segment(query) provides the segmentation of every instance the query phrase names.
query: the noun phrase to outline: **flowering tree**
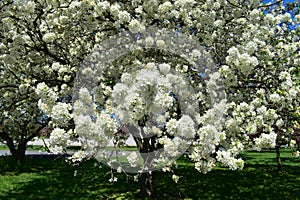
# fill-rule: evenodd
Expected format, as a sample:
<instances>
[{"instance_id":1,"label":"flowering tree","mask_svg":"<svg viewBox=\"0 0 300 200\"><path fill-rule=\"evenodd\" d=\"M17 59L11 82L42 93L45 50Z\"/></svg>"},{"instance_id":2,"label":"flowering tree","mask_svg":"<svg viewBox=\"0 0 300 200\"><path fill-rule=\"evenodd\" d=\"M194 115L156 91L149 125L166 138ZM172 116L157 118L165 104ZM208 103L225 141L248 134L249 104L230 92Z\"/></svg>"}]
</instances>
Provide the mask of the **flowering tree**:
<instances>
[{"instance_id":1,"label":"flowering tree","mask_svg":"<svg viewBox=\"0 0 300 200\"><path fill-rule=\"evenodd\" d=\"M47 93L50 102L61 101L67 102L67 98L66 94L75 76L76 65L82 58L87 51L87 42L84 46L70 42L80 37L82 42L83 40L92 41L93 35L85 34L85 30L90 33L91 32L84 27L68 25L68 19L72 18L67 16L59 18L65 22L59 21L60 27L54 24L50 25L55 30L55 34L48 30L48 23L53 15L53 10L57 10L55 15L59 16L63 16L64 9L50 2L16 1L1 1L0 6L1 12L0 16L1 20L1 40L0 44L1 58L1 65L0 69L1 77L1 82L0 86L1 94L0 104L1 108L1 139L4 140L9 147L13 156L19 154L15 149L15 146L19 146L20 154L24 156L26 145L28 141L39 135L42 128L48 125L48 122L53 120L53 116L47 112L53 107L44 108L42 113L38 101L41 97L36 95L35 91L38 84L44 82L54 90ZM78 16L87 16L84 9L78 11L78 15L74 17L73 21L79 24L85 17L79 19ZM58 29L60 30L61 38L56 38L55 44L53 41ZM78 53L70 52L71 45L76 46ZM61 23L65 23L64 28Z\"/></svg>"},{"instance_id":2,"label":"flowering tree","mask_svg":"<svg viewBox=\"0 0 300 200\"><path fill-rule=\"evenodd\" d=\"M246 25L247 32L243 33L239 44L229 49L226 59L226 64L222 66L221 71L231 86L229 90L231 90L235 99L234 108L232 113L234 126L238 132L245 132L251 137L258 149L267 145L271 147L276 147L278 167L280 171L280 156L279 149L281 145L288 144L292 140L297 138L296 127L299 110L299 50L299 25L299 16L298 12L292 12L294 7L289 8L289 10L280 4L270 4L274 6L270 11L270 6L260 6L263 10L254 10L250 12L250 18L255 22ZM289 26L297 26L292 31ZM294 21L293 21L290 13L294 14ZM249 64L254 66L249 68Z\"/></svg>"},{"instance_id":3,"label":"flowering tree","mask_svg":"<svg viewBox=\"0 0 300 200\"><path fill-rule=\"evenodd\" d=\"M15 97L10 98L12 99L5 99L2 101L4 105L1 106L1 122L0 137L3 142L8 146L13 157L18 161L23 159L25 155L26 146L27 142L40 135L42 130L47 126L47 120L42 119L42 114L37 105L32 98L25 95L20 95L18 100L14 99ZM5 94L13 94L10 89L4 90L2 87L2 91L5 91ZM17 101L22 98L24 100ZM19 95L18 93L15 95Z\"/></svg>"},{"instance_id":4,"label":"flowering tree","mask_svg":"<svg viewBox=\"0 0 300 200\"><path fill-rule=\"evenodd\" d=\"M171 166L176 163L176 158L190 146L190 157L195 163L196 169L204 173L210 171L218 161L232 169L239 169L243 167L243 161L236 156L247 147L277 147L278 151L282 140L289 141L294 137L293 127L297 124L295 115L299 112L299 83L297 79L299 71L299 28L289 29L290 25L299 24L300 17L295 10L293 20L283 7L282 0L266 6L258 1L236 1L232 0L204 1L188 0L160 1L156 0L144 1L95 1L91 0L75 1L24 1L0 1L1 14L0 73L3 84L0 88L4 94L0 101L2 112L10 119L17 119L23 122L26 117L21 114L27 111L32 116L40 116L40 109L48 116L49 124L53 130L50 139L52 152L62 152L72 138L76 138L82 142L82 150L74 154L73 160L77 161L86 156L93 156L121 172L140 172L142 182L141 195L153 195L153 169L162 169L171 172ZM118 147L130 136L135 140L139 152L128 155L124 154L128 164L124 165L121 161L107 153L106 145L111 141ZM21 94L26 93L26 104L18 108L20 112L8 108L10 104L24 102ZM23 109L29 104L35 108L29 111ZM174 175L174 180L178 182L178 177ZM111 182L116 179L112 175ZM33 124L38 125L38 119Z\"/></svg>"}]
</instances>

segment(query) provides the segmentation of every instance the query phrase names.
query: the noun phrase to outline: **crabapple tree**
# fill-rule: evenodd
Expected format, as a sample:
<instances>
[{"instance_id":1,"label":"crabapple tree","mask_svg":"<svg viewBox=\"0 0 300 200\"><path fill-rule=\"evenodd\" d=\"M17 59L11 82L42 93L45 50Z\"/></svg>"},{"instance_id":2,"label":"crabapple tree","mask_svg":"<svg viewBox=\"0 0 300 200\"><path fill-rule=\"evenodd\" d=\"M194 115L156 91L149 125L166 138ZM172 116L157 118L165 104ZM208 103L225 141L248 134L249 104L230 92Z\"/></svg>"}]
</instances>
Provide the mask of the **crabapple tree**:
<instances>
[{"instance_id":1,"label":"crabapple tree","mask_svg":"<svg viewBox=\"0 0 300 200\"><path fill-rule=\"evenodd\" d=\"M28 115L40 119L47 118L47 123L53 130L50 137L50 149L56 153L62 152L73 138L82 142L82 149L73 155L72 160L79 161L86 157L94 157L120 172L134 172L140 174L142 196L153 196L153 175L155 170L171 171L178 157L188 149L190 159L195 163L195 168L200 172L205 173L211 170L218 161L231 169L242 169L244 161L237 157L238 153L249 147L261 148L274 147L278 148L283 141L294 144L295 128L299 111L299 26L300 17L293 5L287 10L280 1L268 5L256 0L252 1L220 0L214 1L184 0L115 1L89 0L44 0L38 1L28 0L8 1L0 1L1 34L0 53L1 98L0 104L3 115L2 126L13 128L15 119L24 123ZM119 156L120 148L130 137L136 142L137 152L122 152ZM107 145L111 142L115 145L114 152L109 153ZM6 131L7 134L21 134L21 131ZM40 120L31 122L37 127ZM173 179L177 182L179 177L174 174ZM113 173L110 181L116 181Z\"/></svg>"}]
</instances>

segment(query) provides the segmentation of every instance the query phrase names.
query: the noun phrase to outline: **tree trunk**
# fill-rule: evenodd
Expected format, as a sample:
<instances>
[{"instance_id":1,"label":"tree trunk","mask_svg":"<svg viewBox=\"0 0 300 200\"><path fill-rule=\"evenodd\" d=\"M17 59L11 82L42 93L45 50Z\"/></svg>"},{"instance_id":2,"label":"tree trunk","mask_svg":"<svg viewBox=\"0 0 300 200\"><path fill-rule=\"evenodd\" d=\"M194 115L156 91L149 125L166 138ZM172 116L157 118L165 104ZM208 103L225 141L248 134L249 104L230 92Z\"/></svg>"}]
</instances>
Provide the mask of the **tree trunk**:
<instances>
[{"instance_id":1,"label":"tree trunk","mask_svg":"<svg viewBox=\"0 0 300 200\"><path fill-rule=\"evenodd\" d=\"M153 159L155 158L155 151L161 148L161 147L157 142L157 135L148 136L144 133L143 126L144 128L147 120L147 116L143 116L145 117L138 122L139 128L135 127L131 125L127 125L128 131L130 132L134 139L142 158L143 158L144 165L144 169L148 169L150 171L145 171L141 174L140 181L141 185L139 195L139 197L153 197L154 195L154 171L151 171Z\"/></svg>"},{"instance_id":2,"label":"tree trunk","mask_svg":"<svg viewBox=\"0 0 300 200\"><path fill-rule=\"evenodd\" d=\"M13 138L9 136L8 132L0 130L0 138L1 138L6 141L6 145L7 145L12 155L15 159L16 161L20 161L24 160L25 156L26 148L28 142L38 135L41 134L41 130L46 127L47 122L39 127L35 130L34 130L32 134L27 137L22 137L22 139L18 144L16 149Z\"/></svg>"},{"instance_id":3,"label":"tree trunk","mask_svg":"<svg viewBox=\"0 0 300 200\"><path fill-rule=\"evenodd\" d=\"M24 142L20 142L18 145L17 154L15 157L15 158L17 161L21 161L25 159L26 145L28 143Z\"/></svg>"},{"instance_id":4,"label":"tree trunk","mask_svg":"<svg viewBox=\"0 0 300 200\"><path fill-rule=\"evenodd\" d=\"M153 140L151 143L150 141L155 139L156 135L152 137L148 138L142 138L134 137L134 139L144 161L144 167L150 169L151 169L152 165L152 162L154 158L153 156L153 152L155 149ZM141 174L140 181L141 185L139 194L138 196L143 198L144 197L153 197L154 195L154 171L148 171Z\"/></svg>"},{"instance_id":5,"label":"tree trunk","mask_svg":"<svg viewBox=\"0 0 300 200\"><path fill-rule=\"evenodd\" d=\"M140 191L139 193L139 197L153 197L154 193L154 172L147 172L142 174L140 179L141 183Z\"/></svg>"},{"instance_id":6,"label":"tree trunk","mask_svg":"<svg viewBox=\"0 0 300 200\"><path fill-rule=\"evenodd\" d=\"M281 165L280 150L280 145L278 144L277 143L275 148L276 150L276 155L277 167L277 171L281 171L282 169Z\"/></svg>"},{"instance_id":7,"label":"tree trunk","mask_svg":"<svg viewBox=\"0 0 300 200\"><path fill-rule=\"evenodd\" d=\"M16 161L20 161L24 160L25 156L26 146L27 143L25 142L21 142L18 144L18 148L16 148L13 142L12 138L8 138L6 141L10 151L12 155Z\"/></svg>"}]
</instances>

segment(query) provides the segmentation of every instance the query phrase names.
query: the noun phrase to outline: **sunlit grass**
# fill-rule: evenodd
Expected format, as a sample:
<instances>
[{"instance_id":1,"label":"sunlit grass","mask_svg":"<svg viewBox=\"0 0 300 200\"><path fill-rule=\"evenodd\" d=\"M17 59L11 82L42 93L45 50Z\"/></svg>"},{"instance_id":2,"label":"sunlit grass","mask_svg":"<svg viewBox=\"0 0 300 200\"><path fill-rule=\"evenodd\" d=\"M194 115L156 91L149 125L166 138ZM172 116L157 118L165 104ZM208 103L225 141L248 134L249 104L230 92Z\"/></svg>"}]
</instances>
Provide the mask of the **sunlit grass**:
<instances>
[{"instance_id":1,"label":"sunlit grass","mask_svg":"<svg viewBox=\"0 0 300 200\"><path fill-rule=\"evenodd\" d=\"M40 151L38 150L45 151L47 150L45 146L35 145L28 145L26 149L28 150L32 150L35 151L33 150ZM136 151L137 149L137 147L135 146L124 146L117 148L118 150L127 151ZM67 147L67 150L80 150L81 147L79 146L71 146ZM1 144L0 142L0 150L9 150L9 149L5 144ZM106 146L106 150L111 150L109 151L116 150L116 148L112 146L108 146L107 148Z\"/></svg>"},{"instance_id":2,"label":"sunlit grass","mask_svg":"<svg viewBox=\"0 0 300 200\"><path fill-rule=\"evenodd\" d=\"M32 151L45 151L47 150L44 146L36 145L28 145L26 149ZM0 150L9 150L9 148L5 145L0 143Z\"/></svg>"},{"instance_id":3,"label":"sunlit grass","mask_svg":"<svg viewBox=\"0 0 300 200\"><path fill-rule=\"evenodd\" d=\"M179 161L178 167L174 170L177 175L181 176L178 184L173 182L169 173L157 172L155 185L156 199L178 199L182 198L191 199L300 199L300 158L292 158L290 150L283 150L281 154L283 163L283 171L279 173L276 170L276 161L274 151L248 152L241 155L246 161L244 170L232 171L228 169L220 167L207 174L201 174L194 169L193 164L189 163L188 159L183 157ZM71 166L61 159L47 158L36 158L26 159L24 165L16 165L10 157L0 157L0 199L110 199L135 199L139 188L139 183L133 181L125 175L113 171L118 178L118 182L114 183L109 182L111 175L110 170L104 165L94 167L95 160L91 160L83 163L77 166ZM77 175L73 176L75 171L77 171Z\"/></svg>"}]
</instances>

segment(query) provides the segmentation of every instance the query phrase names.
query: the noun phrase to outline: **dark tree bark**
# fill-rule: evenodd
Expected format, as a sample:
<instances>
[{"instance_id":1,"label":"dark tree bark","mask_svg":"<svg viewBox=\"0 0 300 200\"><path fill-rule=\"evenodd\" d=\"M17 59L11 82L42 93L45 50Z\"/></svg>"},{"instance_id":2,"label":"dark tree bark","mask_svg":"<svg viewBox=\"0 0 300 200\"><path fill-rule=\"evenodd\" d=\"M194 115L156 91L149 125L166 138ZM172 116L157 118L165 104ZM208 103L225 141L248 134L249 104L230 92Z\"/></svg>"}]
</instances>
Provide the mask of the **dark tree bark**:
<instances>
[{"instance_id":1,"label":"dark tree bark","mask_svg":"<svg viewBox=\"0 0 300 200\"><path fill-rule=\"evenodd\" d=\"M145 127L147 121L149 116L146 115L141 119L138 121L139 128L135 127L131 125L127 125L128 132L130 132L134 139L140 153L144 161L144 168L146 168L150 171L145 171L141 176L140 178L141 184L139 195L139 197L153 197L154 195L154 181L155 183L154 177L155 179L154 174L155 174L154 170L155 169L151 170L153 166L153 161L155 157L160 153L157 151L163 148L163 145L159 144L157 140L157 135L147 136L144 132L143 127ZM176 113L177 119L177 120L180 119L181 115L181 111L177 96L172 92L169 95L176 100L176 109L172 110L167 110L171 113ZM173 138L174 137L166 134L169 138ZM164 131L165 127L161 129Z\"/></svg>"},{"instance_id":2,"label":"dark tree bark","mask_svg":"<svg viewBox=\"0 0 300 200\"><path fill-rule=\"evenodd\" d=\"M144 167L151 169L152 161L154 159L153 154L150 154L155 150L154 145L154 144L150 142L152 138L140 138L134 137L134 139L138 147L140 153L144 161ZM153 197L154 195L154 171L148 171L150 172L145 172L141 174L140 181L141 185L139 195L137 196L142 197Z\"/></svg>"},{"instance_id":3,"label":"dark tree bark","mask_svg":"<svg viewBox=\"0 0 300 200\"><path fill-rule=\"evenodd\" d=\"M13 140L6 132L2 132L1 134L1 138L5 140L8 147L10 151L10 152L16 161L21 161L25 158L26 146L27 142L19 142L17 146L17 149L16 147Z\"/></svg>"},{"instance_id":4,"label":"dark tree bark","mask_svg":"<svg viewBox=\"0 0 300 200\"><path fill-rule=\"evenodd\" d=\"M15 159L16 161L20 161L21 160L25 157L26 143L19 142L21 143L18 144L18 148L16 148L13 140L8 134L7 132L1 132L0 134L0 138L2 138L5 142L6 140L6 144L10 151L12 155Z\"/></svg>"},{"instance_id":5,"label":"dark tree bark","mask_svg":"<svg viewBox=\"0 0 300 200\"><path fill-rule=\"evenodd\" d=\"M16 146L12 137L10 137L8 133L4 131L1 131L0 134L0 138L4 140L10 151L10 152L16 161L20 161L24 160L25 156L26 149L27 143L33 139L35 137L40 134L40 132L45 126L44 124L37 129L30 135L28 137L22 138L22 140L17 142L19 143Z\"/></svg>"},{"instance_id":6,"label":"dark tree bark","mask_svg":"<svg viewBox=\"0 0 300 200\"><path fill-rule=\"evenodd\" d=\"M23 161L25 159L26 145L28 143L22 142L21 142L16 146L18 146L17 150L16 148L13 154L12 152L12 155L15 159L17 161Z\"/></svg>"},{"instance_id":7,"label":"dark tree bark","mask_svg":"<svg viewBox=\"0 0 300 200\"><path fill-rule=\"evenodd\" d=\"M145 137L145 138L141 138L140 136L133 134L133 137L137 145L139 151L144 161L144 167L149 169L149 171L145 171L145 172L141 174L140 181L141 184L140 189L138 196L142 198L145 197L153 197L154 195L154 171L151 171L152 163L152 162L154 158L154 152L159 147L155 146L155 141L157 136L155 135L151 137L146 138L143 130L144 129L140 129L142 137ZM134 127L129 127L129 130L134 133L138 130ZM134 129L135 129L135 131L131 131Z\"/></svg>"},{"instance_id":8,"label":"dark tree bark","mask_svg":"<svg viewBox=\"0 0 300 200\"><path fill-rule=\"evenodd\" d=\"M139 197L153 197L154 195L154 171L152 172L143 173L140 178L141 184L139 195Z\"/></svg>"},{"instance_id":9,"label":"dark tree bark","mask_svg":"<svg viewBox=\"0 0 300 200\"><path fill-rule=\"evenodd\" d=\"M276 152L276 157L277 167L277 171L279 171L279 173L282 169L281 163L280 152L280 144L276 144L276 148L275 146Z\"/></svg>"}]
</instances>

